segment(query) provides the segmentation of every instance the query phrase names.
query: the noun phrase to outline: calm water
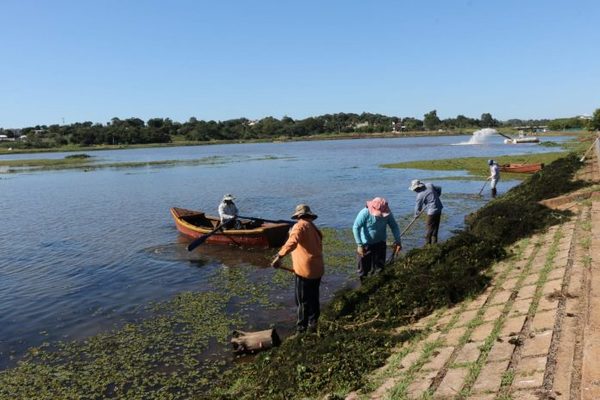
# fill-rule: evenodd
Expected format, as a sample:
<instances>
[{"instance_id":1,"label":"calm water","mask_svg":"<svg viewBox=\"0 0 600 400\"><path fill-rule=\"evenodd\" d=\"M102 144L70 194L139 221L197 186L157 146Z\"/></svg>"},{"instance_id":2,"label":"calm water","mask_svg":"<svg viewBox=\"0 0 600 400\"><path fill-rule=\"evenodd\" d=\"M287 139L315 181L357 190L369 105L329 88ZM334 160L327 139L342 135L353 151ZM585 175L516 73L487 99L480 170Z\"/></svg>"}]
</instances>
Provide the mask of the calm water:
<instances>
[{"instance_id":1,"label":"calm water","mask_svg":"<svg viewBox=\"0 0 600 400\"><path fill-rule=\"evenodd\" d=\"M164 300L183 290L203 290L216 268L250 266L269 277L272 271L264 268L273 252L247 252L229 247L217 249L201 246L199 251L189 253L184 249L189 240L179 235L169 214L169 207L177 206L214 212L223 194L234 193L241 214L274 219L289 218L296 204L308 203L319 216L318 225L348 230L366 200L376 196L386 197L402 228L411 216L415 194L407 189L411 180L417 178L429 181L451 176L465 176L463 172L381 169L379 164L403 161L472 156L490 157L508 154L541 152L555 150L535 145L504 146L501 137L489 139L487 144L475 146L455 146L469 137L451 137L378 139L225 145L90 152L100 162L193 159L216 156L222 162L211 165L61 171L0 175L0 202L3 212L0 233L0 366L6 366L11 353L17 356L27 347L49 341L81 338L140 316L139 310L152 301ZM489 199L474 197L484 181L460 180L438 180L444 191L445 217L441 229L442 239L461 226L464 216ZM355 281L353 264L345 276L330 279L324 289L327 295L346 282ZM65 153L7 155L0 158L63 158ZM421 245L422 230L414 230L406 236L405 247ZM518 182L502 181L499 187L499 195ZM288 306L293 301L290 288Z\"/></svg>"}]
</instances>

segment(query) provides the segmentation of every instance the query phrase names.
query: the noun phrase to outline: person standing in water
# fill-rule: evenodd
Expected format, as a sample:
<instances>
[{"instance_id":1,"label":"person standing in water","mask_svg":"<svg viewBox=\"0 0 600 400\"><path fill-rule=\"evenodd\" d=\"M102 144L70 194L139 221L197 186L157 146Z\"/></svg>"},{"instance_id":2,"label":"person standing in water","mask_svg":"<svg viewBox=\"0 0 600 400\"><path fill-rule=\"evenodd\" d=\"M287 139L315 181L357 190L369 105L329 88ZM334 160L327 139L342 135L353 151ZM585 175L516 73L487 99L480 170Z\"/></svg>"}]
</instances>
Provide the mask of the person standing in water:
<instances>
[{"instance_id":1,"label":"person standing in water","mask_svg":"<svg viewBox=\"0 0 600 400\"><path fill-rule=\"evenodd\" d=\"M319 290L322 277L324 273L324 264L322 238L322 233L313 222L317 217L306 204L299 204L291 218L298 221L292 228L289 234L289 238L276 255L271 264L275 268L281 267L281 259L291 253L295 283L295 297L297 308L297 322L296 327L297 333L316 333L320 310Z\"/></svg>"},{"instance_id":2,"label":"person standing in water","mask_svg":"<svg viewBox=\"0 0 600 400\"><path fill-rule=\"evenodd\" d=\"M491 181L490 183L491 191L492 198L495 198L497 194L497 190L496 187L498 182L500 178L500 173L499 166L495 161L490 159L489 161L488 159L488 164L490 171L490 175L487 179Z\"/></svg>"},{"instance_id":3,"label":"person standing in water","mask_svg":"<svg viewBox=\"0 0 600 400\"><path fill-rule=\"evenodd\" d=\"M426 244L435 244L438 240L438 234L443 206L440 198L442 191L441 187L428 183L421 182L420 180L413 180L409 189L417 193L415 205L415 218L419 216L423 211L427 215L426 224Z\"/></svg>"}]
</instances>

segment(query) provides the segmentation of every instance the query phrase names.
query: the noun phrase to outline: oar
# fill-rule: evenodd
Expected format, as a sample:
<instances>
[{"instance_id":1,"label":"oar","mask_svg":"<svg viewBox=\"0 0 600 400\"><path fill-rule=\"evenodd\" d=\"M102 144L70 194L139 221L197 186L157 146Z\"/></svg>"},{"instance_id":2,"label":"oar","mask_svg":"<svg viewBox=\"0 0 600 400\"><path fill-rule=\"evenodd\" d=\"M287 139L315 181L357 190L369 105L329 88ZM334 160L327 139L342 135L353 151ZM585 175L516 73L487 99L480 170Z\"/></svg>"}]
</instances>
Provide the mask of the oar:
<instances>
[{"instance_id":1,"label":"oar","mask_svg":"<svg viewBox=\"0 0 600 400\"><path fill-rule=\"evenodd\" d=\"M280 220L272 220L261 218L252 217L242 216L238 215L237 218L246 219L257 221L261 221L273 223L286 223L292 225L296 223L296 221Z\"/></svg>"},{"instance_id":2,"label":"oar","mask_svg":"<svg viewBox=\"0 0 600 400\"><path fill-rule=\"evenodd\" d=\"M190 251L194 250L197 247L202 244L210 237L216 233L230 223L236 219L232 218L225 222L218 225L215 229L210 232L199 237L193 241L187 246L187 250Z\"/></svg>"},{"instance_id":3,"label":"oar","mask_svg":"<svg viewBox=\"0 0 600 400\"><path fill-rule=\"evenodd\" d=\"M478 194L478 196L482 196L481 195L484 189L487 184L488 180L486 180L483 185L481 189Z\"/></svg>"}]
</instances>

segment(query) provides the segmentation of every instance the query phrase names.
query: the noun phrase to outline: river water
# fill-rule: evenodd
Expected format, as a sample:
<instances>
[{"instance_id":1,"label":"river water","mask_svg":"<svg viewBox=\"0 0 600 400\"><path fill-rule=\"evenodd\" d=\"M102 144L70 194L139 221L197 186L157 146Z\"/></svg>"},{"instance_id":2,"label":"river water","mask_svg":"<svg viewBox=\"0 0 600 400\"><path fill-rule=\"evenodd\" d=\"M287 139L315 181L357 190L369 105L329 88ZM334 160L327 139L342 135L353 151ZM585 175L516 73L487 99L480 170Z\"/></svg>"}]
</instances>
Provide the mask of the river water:
<instances>
[{"instance_id":1,"label":"river water","mask_svg":"<svg viewBox=\"0 0 600 400\"><path fill-rule=\"evenodd\" d=\"M490 199L477 197L483 181L468 179L463 171L432 171L385 169L380 164L404 161L474 156L485 157L551 151L555 149L534 145L503 145L501 137L489 138L486 143L474 146L455 146L466 137L439 136L435 137L370 139L221 145L140 149L88 152L98 162L129 162L210 158L215 161L199 165L177 165L168 167L114 168L0 174L0 202L3 212L0 233L0 368L9 365L28 347L58 340L80 339L137 318L147 304L168 299L183 290L203 290L215 268L243 266L264 269L264 275L272 272L265 267L273 252L246 252L240 249L203 246L190 254L184 249L189 240L178 233L169 214L171 206L203 210L214 214L224 193L234 193L241 214L272 219L288 219L297 203L308 203L318 216L317 225L339 229L349 229L356 214L370 197L386 197L401 227L410 219L414 204L414 193L407 190L412 179L430 180L443 187L444 215L440 233L443 240L462 225L464 216ZM341 286L355 282L355 265L349 265L347 273L329 280L323 291L327 297ZM67 153L4 155L0 159L63 158ZM422 229L414 229L406 235L405 248L422 245ZM504 181L498 186L500 195L518 182ZM290 288L287 304L291 311L293 300ZM292 324L293 313L283 313ZM347 252L355 251L350 243ZM558 143L567 138L554 138Z\"/></svg>"}]
</instances>

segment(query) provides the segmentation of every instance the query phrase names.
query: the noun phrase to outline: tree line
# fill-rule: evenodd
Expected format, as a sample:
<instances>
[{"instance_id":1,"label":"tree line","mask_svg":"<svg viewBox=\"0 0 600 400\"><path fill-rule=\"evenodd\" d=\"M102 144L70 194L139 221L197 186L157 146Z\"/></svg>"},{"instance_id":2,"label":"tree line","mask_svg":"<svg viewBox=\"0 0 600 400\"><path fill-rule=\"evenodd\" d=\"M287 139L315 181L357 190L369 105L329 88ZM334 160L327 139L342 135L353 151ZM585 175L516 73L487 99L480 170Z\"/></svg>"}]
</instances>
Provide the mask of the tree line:
<instances>
[{"instance_id":1,"label":"tree line","mask_svg":"<svg viewBox=\"0 0 600 400\"><path fill-rule=\"evenodd\" d=\"M105 124L89 122L79 122L67 125L41 125L23 128L19 131L0 128L0 135L4 134L10 138L25 135L28 139L19 141L18 146L38 148L72 145L88 146L95 145L120 145L162 143L170 143L175 136L190 141L240 140L286 138L294 138L322 134L341 134L453 130L493 127L544 126L554 130L587 127L591 122L577 117L557 119L527 120L513 119L501 122L492 117L491 113L483 113L479 119L459 115L455 118L439 119L436 109L424 114L422 119L410 117L403 118L370 113L344 113L328 114L296 120L286 116L280 119L269 117L254 121L244 118L233 119L224 121L209 121L199 120L193 117L186 122L180 123L167 118L152 118L147 121L137 118L120 119L115 117ZM595 117L599 112L600 108L594 113Z\"/></svg>"}]
</instances>

